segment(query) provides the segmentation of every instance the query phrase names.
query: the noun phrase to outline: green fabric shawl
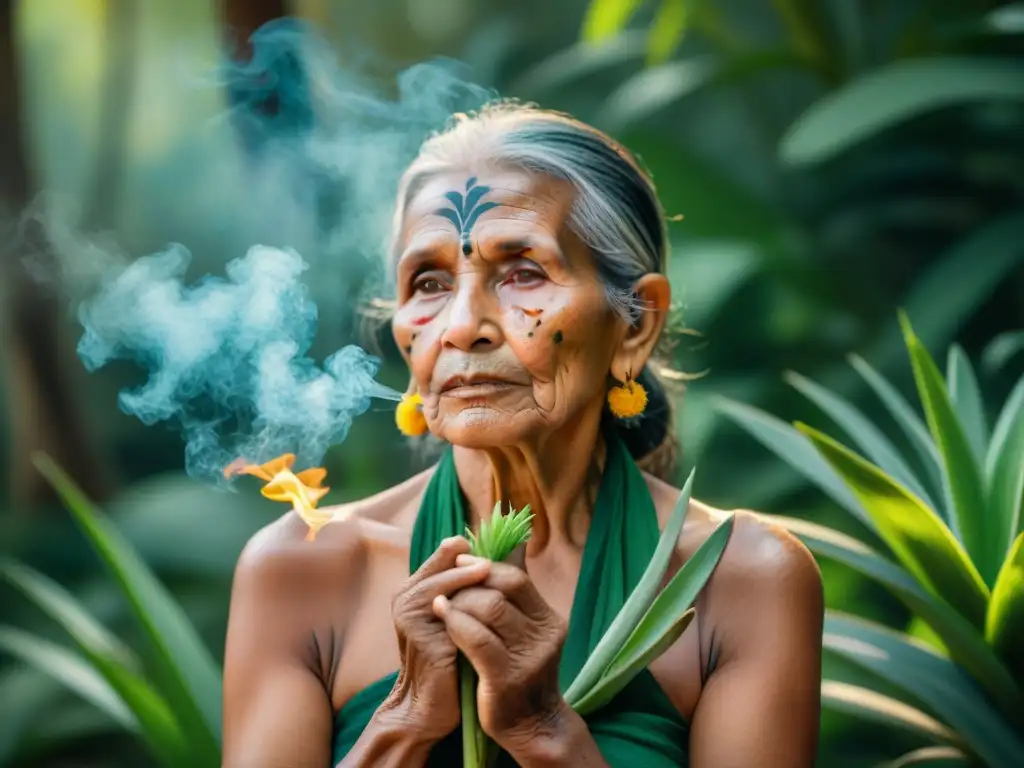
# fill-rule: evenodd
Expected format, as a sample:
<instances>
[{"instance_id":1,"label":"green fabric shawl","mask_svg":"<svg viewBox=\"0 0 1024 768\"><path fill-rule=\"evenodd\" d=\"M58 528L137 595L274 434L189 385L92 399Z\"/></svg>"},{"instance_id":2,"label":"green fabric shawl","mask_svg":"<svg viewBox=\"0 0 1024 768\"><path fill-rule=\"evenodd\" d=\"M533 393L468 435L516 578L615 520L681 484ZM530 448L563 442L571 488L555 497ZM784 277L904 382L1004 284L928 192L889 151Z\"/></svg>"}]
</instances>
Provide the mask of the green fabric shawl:
<instances>
[{"instance_id":1,"label":"green fabric shawl","mask_svg":"<svg viewBox=\"0 0 1024 768\"><path fill-rule=\"evenodd\" d=\"M583 555L559 674L562 690L566 690L642 575L655 550L660 534L655 508L644 479L619 438L610 429L606 433L609 453ZM688 765L688 725L649 672L645 669L609 704L587 717L588 727L611 768L658 768ZM451 449L443 455L425 493L413 533L410 554L410 572L414 572L435 550L443 538L464 533L466 519L463 499ZM357 692L336 715L333 751L335 765L345 758L396 681L396 672ZM461 766L461 738L458 728L433 748L428 764L429 768ZM516 765L504 754L499 757L498 766Z\"/></svg>"}]
</instances>

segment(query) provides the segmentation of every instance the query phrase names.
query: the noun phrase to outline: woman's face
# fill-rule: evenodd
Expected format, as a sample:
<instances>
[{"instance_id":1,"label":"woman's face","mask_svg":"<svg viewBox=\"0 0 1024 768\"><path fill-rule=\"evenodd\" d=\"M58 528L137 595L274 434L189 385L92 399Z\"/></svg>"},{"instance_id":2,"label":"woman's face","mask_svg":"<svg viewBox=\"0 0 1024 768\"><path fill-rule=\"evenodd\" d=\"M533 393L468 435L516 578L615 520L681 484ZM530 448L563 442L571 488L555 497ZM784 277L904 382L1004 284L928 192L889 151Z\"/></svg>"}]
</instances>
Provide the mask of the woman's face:
<instances>
[{"instance_id":1,"label":"woman's face","mask_svg":"<svg viewBox=\"0 0 1024 768\"><path fill-rule=\"evenodd\" d=\"M507 445L560 428L588 408L601 409L610 371L621 378L626 371L613 371L628 326L609 306L589 252L567 225L574 194L568 183L524 172L496 170L478 174L452 173L432 178L410 201L401 235L397 268L398 308L393 320L393 334L408 363L432 433L452 443L472 447Z\"/></svg>"}]
</instances>

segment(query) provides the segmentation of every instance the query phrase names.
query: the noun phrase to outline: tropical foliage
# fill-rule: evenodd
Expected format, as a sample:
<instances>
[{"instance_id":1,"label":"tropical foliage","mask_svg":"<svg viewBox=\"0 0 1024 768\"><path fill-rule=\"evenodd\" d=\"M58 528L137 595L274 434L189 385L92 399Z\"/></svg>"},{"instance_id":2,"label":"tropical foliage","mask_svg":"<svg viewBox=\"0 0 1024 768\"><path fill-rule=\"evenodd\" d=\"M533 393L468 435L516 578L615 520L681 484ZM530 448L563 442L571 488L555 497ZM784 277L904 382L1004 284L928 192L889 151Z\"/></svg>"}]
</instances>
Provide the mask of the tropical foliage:
<instances>
[{"instance_id":1,"label":"tropical foliage","mask_svg":"<svg viewBox=\"0 0 1024 768\"><path fill-rule=\"evenodd\" d=\"M916 732L927 740L991 766L1017 766L1024 751L1024 519L1024 376L1019 379L991 427L972 364L959 345L950 348L945 378L904 315L901 319L923 416L863 358L851 356L852 366L882 401L902 433L905 452L849 401L796 372L787 375L788 382L829 416L845 433L858 451L801 422L792 427L759 410L734 402L722 402L720 410L823 490L864 527L860 539L804 520L777 518L819 556L838 561L889 589L929 629L923 640L835 610L826 617L825 648L864 668L900 691L904 700L896 702L876 691L825 681L825 704Z\"/></svg>"}]
</instances>

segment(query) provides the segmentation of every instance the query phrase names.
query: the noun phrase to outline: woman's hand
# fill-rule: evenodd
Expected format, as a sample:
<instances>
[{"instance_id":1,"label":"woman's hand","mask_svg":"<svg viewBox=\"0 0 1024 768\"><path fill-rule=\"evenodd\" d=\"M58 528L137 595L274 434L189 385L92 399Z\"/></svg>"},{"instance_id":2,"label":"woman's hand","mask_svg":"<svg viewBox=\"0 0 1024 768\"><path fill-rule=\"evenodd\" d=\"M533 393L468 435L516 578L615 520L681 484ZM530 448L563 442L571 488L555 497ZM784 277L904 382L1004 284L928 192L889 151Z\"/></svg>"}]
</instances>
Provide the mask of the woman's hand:
<instances>
[{"instance_id":1,"label":"woman's hand","mask_svg":"<svg viewBox=\"0 0 1024 768\"><path fill-rule=\"evenodd\" d=\"M434 601L481 582L488 576L492 563L473 558L471 563L457 564L457 559L469 551L469 542L460 536L444 540L437 550L406 582L393 600L392 613L398 639L401 664L398 679L393 690L379 710L382 714L397 713L404 726L413 727L424 742L435 742L454 730L460 721L456 647L443 622L439 620L432 609Z\"/></svg>"},{"instance_id":2,"label":"woman's hand","mask_svg":"<svg viewBox=\"0 0 1024 768\"><path fill-rule=\"evenodd\" d=\"M525 572L513 564L490 563L490 573L481 584L462 589L449 599L442 595L434 599L434 611L443 621L452 640L474 667L479 676L477 705L481 728L502 747L514 755L528 747L531 741L556 729L559 720L568 712L558 684L558 666L566 634L565 624L542 598ZM464 555L456 560L461 568L481 562L480 558Z\"/></svg>"}]
</instances>

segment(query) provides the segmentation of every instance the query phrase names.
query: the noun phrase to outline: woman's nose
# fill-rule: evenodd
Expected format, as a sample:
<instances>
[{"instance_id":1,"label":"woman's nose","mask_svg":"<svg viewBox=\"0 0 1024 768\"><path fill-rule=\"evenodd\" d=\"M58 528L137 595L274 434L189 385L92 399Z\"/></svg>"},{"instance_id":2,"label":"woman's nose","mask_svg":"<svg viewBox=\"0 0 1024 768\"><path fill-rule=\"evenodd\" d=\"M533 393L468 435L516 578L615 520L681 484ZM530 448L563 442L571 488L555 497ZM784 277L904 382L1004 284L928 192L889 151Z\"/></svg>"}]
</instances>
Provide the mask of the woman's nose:
<instances>
[{"instance_id":1,"label":"woman's nose","mask_svg":"<svg viewBox=\"0 0 1024 768\"><path fill-rule=\"evenodd\" d=\"M450 304L447 326L441 338L442 344L465 351L488 349L501 345L501 331L496 318L496 308L494 298L488 292L482 281L474 277L460 281Z\"/></svg>"}]
</instances>

